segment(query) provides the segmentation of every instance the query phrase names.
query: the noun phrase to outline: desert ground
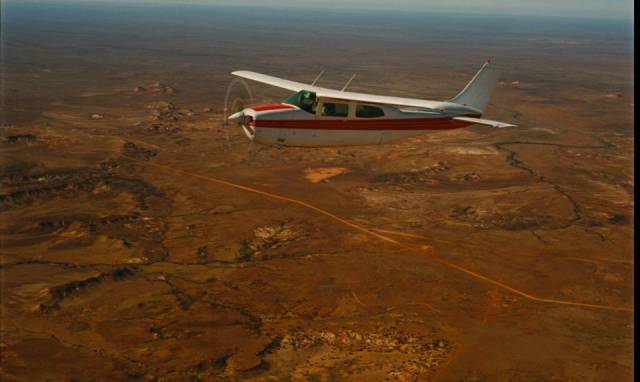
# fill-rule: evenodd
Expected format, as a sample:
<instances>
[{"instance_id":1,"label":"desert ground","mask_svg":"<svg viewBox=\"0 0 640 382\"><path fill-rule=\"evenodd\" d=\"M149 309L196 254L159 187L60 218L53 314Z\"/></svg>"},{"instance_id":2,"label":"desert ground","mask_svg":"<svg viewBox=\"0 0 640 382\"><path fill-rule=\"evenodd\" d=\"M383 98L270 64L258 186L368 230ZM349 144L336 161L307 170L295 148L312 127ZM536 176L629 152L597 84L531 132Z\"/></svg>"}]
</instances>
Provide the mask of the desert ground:
<instances>
[{"instance_id":1,"label":"desert ground","mask_svg":"<svg viewBox=\"0 0 640 382\"><path fill-rule=\"evenodd\" d=\"M501 25L469 16L433 18L425 24L414 15L360 15L337 13L320 17L299 10L286 17L271 9L250 13L238 8L179 9L14 7L4 11L2 121L0 147L1 363L0 376L3 381L236 381L629 381L633 380L634 136L631 32L622 27L563 20L505 20ZM340 87L354 72L359 73L350 90L445 100L462 88L488 56L505 69L485 117L519 125L511 129L476 127L439 132L380 146L328 148L299 148L252 145L237 126L222 126L224 99L233 69L248 69L310 82L322 68L328 71L318 85ZM288 93L251 82L254 103L281 101ZM242 86L229 91L236 106L250 102Z\"/></svg>"}]
</instances>

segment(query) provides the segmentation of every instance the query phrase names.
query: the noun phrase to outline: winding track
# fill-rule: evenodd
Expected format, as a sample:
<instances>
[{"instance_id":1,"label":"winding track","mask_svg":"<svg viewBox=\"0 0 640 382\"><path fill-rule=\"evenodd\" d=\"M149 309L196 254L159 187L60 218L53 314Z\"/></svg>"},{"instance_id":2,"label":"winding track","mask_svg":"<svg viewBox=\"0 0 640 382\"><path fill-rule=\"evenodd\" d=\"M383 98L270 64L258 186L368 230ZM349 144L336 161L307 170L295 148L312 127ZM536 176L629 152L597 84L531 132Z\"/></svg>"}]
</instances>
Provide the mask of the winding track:
<instances>
[{"instance_id":1,"label":"winding track","mask_svg":"<svg viewBox=\"0 0 640 382\"><path fill-rule=\"evenodd\" d=\"M328 217L342 224L385 242L390 243L399 247L429 254L433 254L432 247L427 245L420 246L407 244L375 231L349 221L331 212L301 200L257 189L225 180L189 172L165 165L139 159L125 155L120 155L125 159L150 167L202 180L207 182L256 194L273 199L295 204L311 210ZM450 261L432 256L431 259L435 262L458 271L489 284L493 285L529 300L536 302L614 311L634 312L634 308L630 307L595 304L574 301L562 300L539 297L528 293L504 283L481 274Z\"/></svg>"}]
</instances>

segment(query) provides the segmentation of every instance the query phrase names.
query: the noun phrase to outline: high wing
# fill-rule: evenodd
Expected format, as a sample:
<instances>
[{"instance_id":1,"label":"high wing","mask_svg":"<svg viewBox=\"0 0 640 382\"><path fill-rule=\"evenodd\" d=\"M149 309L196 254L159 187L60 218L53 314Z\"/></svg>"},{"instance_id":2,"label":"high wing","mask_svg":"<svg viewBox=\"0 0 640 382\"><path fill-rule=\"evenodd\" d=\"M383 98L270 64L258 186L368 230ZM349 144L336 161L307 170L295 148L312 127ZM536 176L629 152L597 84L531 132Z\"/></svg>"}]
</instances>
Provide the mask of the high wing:
<instances>
[{"instance_id":1,"label":"high wing","mask_svg":"<svg viewBox=\"0 0 640 382\"><path fill-rule=\"evenodd\" d=\"M352 92L348 92L325 88L283 79L276 77L249 71L235 71L230 74L240 77L296 92L303 90L315 92L318 97L332 98L370 103L395 105L400 106L421 108L436 109L448 103L445 102L432 101L417 99L376 95Z\"/></svg>"},{"instance_id":2,"label":"high wing","mask_svg":"<svg viewBox=\"0 0 640 382\"><path fill-rule=\"evenodd\" d=\"M499 128L516 127L517 125L510 124L502 122L491 120L478 118L464 117L454 117L450 119L462 121L469 122L476 124L484 125Z\"/></svg>"},{"instance_id":3,"label":"high wing","mask_svg":"<svg viewBox=\"0 0 640 382\"><path fill-rule=\"evenodd\" d=\"M283 79L276 77L254 72L250 71L235 71L231 73L231 74L236 76L266 84L296 92L303 90L307 90L311 91L314 87L310 85L298 82Z\"/></svg>"}]
</instances>

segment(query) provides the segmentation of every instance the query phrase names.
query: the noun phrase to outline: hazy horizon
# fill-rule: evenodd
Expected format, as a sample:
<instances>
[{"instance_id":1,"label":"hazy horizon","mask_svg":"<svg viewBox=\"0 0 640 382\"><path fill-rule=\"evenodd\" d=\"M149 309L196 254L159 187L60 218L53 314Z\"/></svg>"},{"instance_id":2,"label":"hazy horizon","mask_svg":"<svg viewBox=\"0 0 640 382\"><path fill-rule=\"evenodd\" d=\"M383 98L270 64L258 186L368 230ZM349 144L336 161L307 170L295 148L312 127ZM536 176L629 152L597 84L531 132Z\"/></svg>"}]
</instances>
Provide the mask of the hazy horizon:
<instances>
[{"instance_id":1,"label":"hazy horizon","mask_svg":"<svg viewBox=\"0 0 640 382\"><path fill-rule=\"evenodd\" d=\"M608 19L633 21L634 1L624 0L573 0L539 1L534 3L522 0L480 0L476 1L456 0L397 0L392 4L387 1L377 0L326 0L321 3L293 0L277 0L266 3L253 0L187 0L183 1L169 0L86 0L82 1L74 0L26 0L18 3L61 4L95 4L118 5L123 4L144 5L218 5L243 7L278 8L286 7L343 11L386 11L391 10L408 12L431 13L455 13L514 16L555 17L562 17L596 19ZM17 1L11 0L4 3L14 3Z\"/></svg>"}]
</instances>

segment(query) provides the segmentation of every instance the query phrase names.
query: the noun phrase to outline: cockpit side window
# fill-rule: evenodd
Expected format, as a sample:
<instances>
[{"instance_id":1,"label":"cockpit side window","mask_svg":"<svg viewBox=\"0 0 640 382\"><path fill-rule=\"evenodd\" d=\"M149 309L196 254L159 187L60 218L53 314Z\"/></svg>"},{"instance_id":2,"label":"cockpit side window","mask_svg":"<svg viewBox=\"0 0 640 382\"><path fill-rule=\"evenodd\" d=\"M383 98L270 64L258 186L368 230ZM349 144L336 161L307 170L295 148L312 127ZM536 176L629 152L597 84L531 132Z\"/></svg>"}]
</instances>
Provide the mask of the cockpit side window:
<instances>
[{"instance_id":1,"label":"cockpit side window","mask_svg":"<svg viewBox=\"0 0 640 382\"><path fill-rule=\"evenodd\" d=\"M284 102L298 107L303 110L309 113L315 114L317 106L318 101L315 93L303 90L293 95L285 100Z\"/></svg>"},{"instance_id":2,"label":"cockpit side window","mask_svg":"<svg viewBox=\"0 0 640 382\"><path fill-rule=\"evenodd\" d=\"M339 117L348 117L348 104L336 103L332 103L324 102L322 105L321 114L322 116Z\"/></svg>"},{"instance_id":3,"label":"cockpit side window","mask_svg":"<svg viewBox=\"0 0 640 382\"><path fill-rule=\"evenodd\" d=\"M361 118L373 118L380 117L384 116L384 112L382 108L374 106L358 104L356 107L356 117Z\"/></svg>"}]
</instances>

